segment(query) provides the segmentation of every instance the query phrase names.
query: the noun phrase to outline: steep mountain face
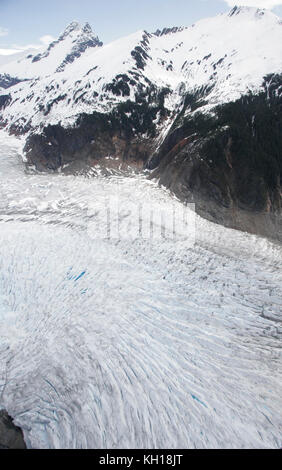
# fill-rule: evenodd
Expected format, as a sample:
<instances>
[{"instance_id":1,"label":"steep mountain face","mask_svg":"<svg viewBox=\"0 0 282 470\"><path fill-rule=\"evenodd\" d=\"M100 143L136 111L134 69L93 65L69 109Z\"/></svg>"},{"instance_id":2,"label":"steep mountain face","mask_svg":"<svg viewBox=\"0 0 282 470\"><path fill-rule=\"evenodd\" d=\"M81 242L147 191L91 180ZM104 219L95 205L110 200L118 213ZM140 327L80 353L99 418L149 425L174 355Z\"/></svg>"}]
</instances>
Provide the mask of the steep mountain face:
<instances>
[{"instance_id":1,"label":"steep mountain face","mask_svg":"<svg viewBox=\"0 0 282 470\"><path fill-rule=\"evenodd\" d=\"M135 167L147 169L183 200L195 200L197 210L208 218L233 227L281 239L281 154L282 28L282 21L268 10L235 6L229 13L201 21L190 27L159 30L152 34L142 31L104 46L94 34L88 24L83 27L75 22L68 26L64 33L44 51L0 68L0 77L3 89L0 98L0 124L11 132L27 134L25 151L27 163L41 170L81 171L102 162L106 165L109 156L120 164L124 162Z\"/></svg>"},{"instance_id":2,"label":"steep mountain face","mask_svg":"<svg viewBox=\"0 0 282 470\"><path fill-rule=\"evenodd\" d=\"M210 220L214 220L230 227L264 235L282 240L281 202L282 146L281 134L282 130L282 76L271 74L264 79L262 90L256 94L250 93L233 102L214 107L213 114L186 114L184 106L183 116L179 115L160 148L147 164L149 168L154 170L151 176L158 178L161 184L170 188L180 199L194 201L198 212Z\"/></svg>"},{"instance_id":3,"label":"steep mountain face","mask_svg":"<svg viewBox=\"0 0 282 470\"><path fill-rule=\"evenodd\" d=\"M81 28L78 22L72 22L66 29L57 41L52 42L49 46L46 51L30 58L32 63L39 62L54 55L52 50L58 51L62 51L64 48L65 56L54 72L63 72L67 64L73 63L78 58L89 48L100 47L104 44L98 40L100 39L94 36L91 27L87 22L83 28ZM41 70L44 71L45 62L44 60L44 65ZM53 59L50 63L54 66ZM56 57L57 61L58 57Z\"/></svg>"}]
</instances>

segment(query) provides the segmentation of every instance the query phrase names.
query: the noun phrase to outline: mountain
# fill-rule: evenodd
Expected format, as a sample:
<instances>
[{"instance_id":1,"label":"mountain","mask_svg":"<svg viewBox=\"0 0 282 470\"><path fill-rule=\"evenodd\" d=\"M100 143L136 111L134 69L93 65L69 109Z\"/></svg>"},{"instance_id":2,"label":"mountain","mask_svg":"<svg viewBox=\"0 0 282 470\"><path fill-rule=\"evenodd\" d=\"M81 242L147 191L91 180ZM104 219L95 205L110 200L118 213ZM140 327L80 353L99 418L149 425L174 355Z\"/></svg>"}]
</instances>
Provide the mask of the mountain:
<instances>
[{"instance_id":1,"label":"mountain","mask_svg":"<svg viewBox=\"0 0 282 470\"><path fill-rule=\"evenodd\" d=\"M151 33L141 31L103 46L88 24L81 26L75 21L43 52L0 67L0 124L11 132L26 135L27 140L25 148L27 162L40 170L55 170L79 171L102 162L107 166L107 156L113 156L118 163L125 161L134 168L143 167L184 201L195 201L198 212L206 217L229 226L281 239L281 200L282 146L281 142L282 40L282 21L270 11L247 7L234 7L229 13L202 20L189 27L173 27Z\"/></svg>"},{"instance_id":2,"label":"mountain","mask_svg":"<svg viewBox=\"0 0 282 470\"><path fill-rule=\"evenodd\" d=\"M101 47L103 45L93 33L89 24L87 23L82 27L79 23L74 21L67 27L63 33L44 50L36 54L29 54L17 61L8 64L3 67L10 75L28 79L51 76L55 73L64 71L66 65L72 63L84 53L89 48Z\"/></svg>"},{"instance_id":3,"label":"mountain","mask_svg":"<svg viewBox=\"0 0 282 470\"><path fill-rule=\"evenodd\" d=\"M263 77L269 72L281 72L281 20L269 11L243 7L239 8L235 7L229 14L224 14L214 18L203 20L187 28L170 28L151 34L141 31L102 47L102 43L93 33L89 24L82 26L75 22L71 23L55 42L50 44L46 50L37 55L30 54L26 58L0 67L0 74L6 73L17 79L27 79L31 81L23 87L19 86L12 91L12 102L1 118L17 126L22 126L18 119L26 118L26 123L34 128L50 123L56 124L60 121L64 124L72 123L74 118L82 112L91 113L95 111L104 113L112 110L115 105L128 100L135 101L136 94L150 86L170 89L165 104L167 109L174 110L187 93L193 93L203 87L208 87L208 107L238 98L249 90L257 90L261 86ZM49 107L53 107L46 115L45 112Z\"/></svg>"}]
</instances>

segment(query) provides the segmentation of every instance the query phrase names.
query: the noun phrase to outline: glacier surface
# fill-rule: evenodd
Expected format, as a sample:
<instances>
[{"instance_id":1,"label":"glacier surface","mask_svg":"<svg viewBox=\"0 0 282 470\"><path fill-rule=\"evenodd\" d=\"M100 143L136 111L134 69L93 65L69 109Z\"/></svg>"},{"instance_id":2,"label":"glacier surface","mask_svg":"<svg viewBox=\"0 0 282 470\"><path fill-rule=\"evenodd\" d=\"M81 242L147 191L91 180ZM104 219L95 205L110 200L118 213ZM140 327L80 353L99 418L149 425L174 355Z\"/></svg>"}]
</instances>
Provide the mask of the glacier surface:
<instances>
[{"instance_id":1,"label":"glacier surface","mask_svg":"<svg viewBox=\"0 0 282 470\"><path fill-rule=\"evenodd\" d=\"M0 131L0 407L5 408L23 430L29 448L282 448L282 325L282 292L281 247L258 237L218 226L196 216L196 242L194 246L184 240L98 239L89 231L89 202L95 206L98 225L105 223L99 211L108 196L118 194L123 201L158 201L170 205L174 201L169 193L140 175L86 178L70 176L26 173L21 157L21 141Z\"/></svg>"}]
</instances>

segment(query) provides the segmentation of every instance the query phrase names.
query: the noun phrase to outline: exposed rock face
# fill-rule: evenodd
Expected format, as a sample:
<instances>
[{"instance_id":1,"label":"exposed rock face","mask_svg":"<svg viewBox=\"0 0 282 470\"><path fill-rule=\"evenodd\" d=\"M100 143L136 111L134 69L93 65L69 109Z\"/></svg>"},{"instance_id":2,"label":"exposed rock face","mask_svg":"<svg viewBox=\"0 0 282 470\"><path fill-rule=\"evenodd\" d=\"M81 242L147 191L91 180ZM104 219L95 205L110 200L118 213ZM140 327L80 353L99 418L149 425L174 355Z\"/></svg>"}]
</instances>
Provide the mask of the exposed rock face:
<instances>
[{"instance_id":1,"label":"exposed rock face","mask_svg":"<svg viewBox=\"0 0 282 470\"><path fill-rule=\"evenodd\" d=\"M18 78L13 77L8 74L0 74L0 88L7 89L21 82L22 80Z\"/></svg>"},{"instance_id":2,"label":"exposed rock face","mask_svg":"<svg viewBox=\"0 0 282 470\"><path fill-rule=\"evenodd\" d=\"M69 129L65 129L60 126L48 126L41 135L32 135L28 140L25 149L29 164L35 166L37 170L42 171L48 170L53 171L67 167L67 172L85 169L89 168L101 163L106 164L105 159L109 157L117 160L121 163L126 162L132 167L138 167L142 168L145 163L147 156L152 150L152 141L149 139L137 139L128 135L125 130L105 123L97 119L95 125L85 121L77 128Z\"/></svg>"},{"instance_id":3,"label":"exposed rock face","mask_svg":"<svg viewBox=\"0 0 282 470\"><path fill-rule=\"evenodd\" d=\"M163 30L158 29L153 33L154 35L159 37L165 35L173 33L180 32L186 29L189 29L186 27L172 27L170 28L163 28Z\"/></svg>"},{"instance_id":4,"label":"exposed rock face","mask_svg":"<svg viewBox=\"0 0 282 470\"><path fill-rule=\"evenodd\" d=\"M22 430L14 425L12 418L8 415L6 411L0 409L0 449L26 449L26 445L24 441Z\"/></svg>"},{"instance_id":5,"label":"exposed rock face","mask_svg":"<svg viewBox=\"0 0 282 470\"><path fill-rule=\"evenodd\" d=\"M167 187L182 201L195 203L196 212L205 218L228 227L238 229L270 238L282 242L282 231L281 198L277 187L274 192L264 187L262 180L260 186L256 186L256 175L248 174L248 182L245 188L243 182L243 175L239 168L226 166L224 170L220 168L212 168L201 156L203 147L206 142L201 140L183 139L166 154L160 164L151 174L151 178L158 178L161 185ZM226 155L230 150L226 146Z\"/></svg>"},{"instance_id":6,"label":"exposed rock face","mask_svg":"<svg viewBox=\"0 0 282 470\"><path fill-rule=\"evenodd\" d=\"M3 109L10 103L11 99L11 95L7 94L9 95L1 95L0 98L0 110Z\"/></svg>"},{"instance_id":7,"label":"exposed rock face","mask_svg":"<svg viewBox=\"0 0 282 470\"><path fill-rule=\"evenodd\" d=\"M197 212L208 219L230 227L265 236L282 241L282 204L281 200L282 174L282 147L281 143L282 113L281 76L267 76L264 83L265 91L257 95L248 94L235 102L218 107L213 116L197 113L178 116L174 125L159 150L147 163L147 167L154 170L151 176L159 179L159 183L169 188L183 201L195 202Z\"/></svg>"}]
</instances>

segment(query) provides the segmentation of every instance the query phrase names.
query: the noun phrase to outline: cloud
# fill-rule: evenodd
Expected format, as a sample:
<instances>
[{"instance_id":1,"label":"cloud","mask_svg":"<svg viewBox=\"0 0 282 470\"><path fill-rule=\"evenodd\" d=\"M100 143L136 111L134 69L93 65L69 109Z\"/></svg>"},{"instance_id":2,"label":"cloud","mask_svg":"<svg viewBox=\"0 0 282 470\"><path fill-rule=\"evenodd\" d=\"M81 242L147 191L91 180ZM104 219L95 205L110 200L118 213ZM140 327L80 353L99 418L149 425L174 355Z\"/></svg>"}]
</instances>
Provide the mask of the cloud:
<instances>
[{"instance_id":1,"label":"cloud","mask_svg":"<svg viewBox=\"0 0 282 470\"><path fill-rule=\"evenodd\" d=\"M15 54L26 51L31 49L35 50L40 49L45 46L45 47L49 45L49 44L56 39L53 36L49 35L45 35L39 38L40 43L34 44L23 45L13 44L8 48L6 48L0 49L0 56L7 56ZM1 27L0 29L0 37L1 35Z\"/></svg>"},{"instance_id":2,"label":"cloud","mask_svg":"<svg viewBox=\"0 0 282 470\"><path fill-rule=\"evenodd\" d=\"M282 0L223 0L231 7L238 5L236 6L248 6L262 8L271 9L277 6L282 5Z\"/></svg>"},{"instance_id":3,"label":"cloud","mask_svg":"<svg viewBox=\"0 0 282 470\"><path fill-rule=\"evenodd\" d=\"M0 49L0 55L8 56L20 52L20 50L14 49Z\"/></svg>"},{"instance_id":4,"label":"cloud","mask_svg":"<svg viewBox=\"0 0 282 470\"><path fill-rule=\"evenodd\" d=\"M55 38L53 36L49 35L45 35L40 38L40 42L43 43L43 44L48 46L49 44L55 40Z\"/></svg>"},{"instance_id":5,"label":"cloud","mask_svg":"<svg viewBox=\"0 0 282 470\"><path fill-rule=\"evenodd\" d=\"M8 29L0 27L0 37L2 37L8 35Z\"/></svg>"},{"instance_id":6,"label":"cloud","mask_svg":"<svg viewBox=\"0 0 282 470\"><path fill-rule=\"evenodd\" d=\"M51 42L55 40L55 39L53 36L49 35L45 35L39 38L40 44L29 44L24 46L18 45L12 45L13 48L21 50L34 49L40 49L44 46L48 46Z\"/></svg>"}]
</instances>

